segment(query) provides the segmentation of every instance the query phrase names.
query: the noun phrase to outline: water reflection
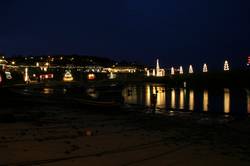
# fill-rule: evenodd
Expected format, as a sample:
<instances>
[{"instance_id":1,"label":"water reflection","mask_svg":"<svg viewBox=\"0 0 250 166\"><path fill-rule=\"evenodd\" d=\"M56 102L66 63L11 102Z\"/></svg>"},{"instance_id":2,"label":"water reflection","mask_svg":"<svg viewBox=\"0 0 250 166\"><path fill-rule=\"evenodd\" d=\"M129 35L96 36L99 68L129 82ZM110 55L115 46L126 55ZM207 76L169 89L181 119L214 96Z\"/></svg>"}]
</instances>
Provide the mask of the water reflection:
<instances>
[{"instance_id":1,"label":"water reflection","mask_svg":"<svg viewBox=\"0 0 250 166\"><path fill-rule=\"evenodd\" d=\"M132 104L137 104L137 90L136 86L132 86L134 87L130 87L124 91L125 93L126 98L125 96L125 102Z\"/></svg>"},{"instance_id":2,"label":"water reflection","mask_svg":"<svg viewBox=\"0 0 250 166\"><path fill-rule=\"evenodd\" d=\"M129 86L123 90L123 95L126 103L131 104L137 104L146 106L150 107L151 103L152 95L155 94L157 95L156 102L156 107L159 108L168 110L169 108L174 110L178 109L182 110L199 111L207 112L211 111L229 113L233 112L233 106L231 109L231 100L238 97L244 106L245 109L237 109L239 113L242 112L246 112L250 113L250 91L247 89L247 96L244 96L243 100L242 99L243 96L236 96L240 93L233 93L233 97L230 89L224 89L218 93L213 93L211 91L204 89L201 93L192 89L179 88L173 88L169 89L165 88L165 85L155 84L146 84L144 85L136 85ZM46 90L46 94L50 93L49 90Z\"/></svg>"},{"instance_id":3,"label":"water reflection","mask_svg":"<svg viewBox=\"0 0 250 166\"><path fill-rule=\"evenodd\" d=\"M146 101L145 99L146 103L146 106L150 106L151 104L151 96L150 85L146 85L146 90L145 95Z\"/></svg>"},{"instance_id":4,"label":"water reflection","mask_svg":"<svg viewBox=\"0 0 250 166\"><path fill-rule=\"evenodd\" d=\"M160 108L165 108L166 106L166 98L165 87L158 87L154 86L153 88L155 93L153 94L157 94L157 101L156 106Z\"/></svg>"},{"instance_id":5,"label":"water reflection","mask_svg":"<svg viewBox=\"0 0 250 166\"><path fill-rule=\"evenodd\" d=\"M189 92L189 110L193 111L194 109L194 92L195 91L191 90Z\"/></svg>"},{"instance_id":6,"label":"water reflection","mask_svg":"<svg viewBox=\"0 0 250 166\"><path fill-rule=\"evenodd\" d=\"M176 100L175 89L172 89L171 92L171 108L174 109L176 108Z\"/></svg>"},{"instance_id":7,"label":"water reflection","mask_svg":"<svg viewBox=\"0 0 250 166\"><path fill-rule=\"evenodd\" d=\"M184 109L184 91L181 87L180 92L179 106L179 109Z\"/></svg>"},{"instance_id":8,"label":"water reflection","mask_svg":"<svg viewBox=\"0 0 250 166\"><path fill-rule=\"evenodd\" d=\"M99 94L97 92L94 88L90 88L86 90L87 94L93 98L98 98Z\"/></svg>"},{"instance_id":9,"label":"water reflection","mask_svg":"<svg viewBox=\"0 0 250 166\"><path fill-rule=\"evenodd\" d=\"M230 90L226 88L224 90L224 113L230 113Z\"/></svg>"},{"instance_id":10,"label":"water reflection","mask_svg":"<svg viewBox=\"0 0 250 166\"><path fill-rule=\"evenodd\" d=\"M203 111L206 112L208 111L209 98L208 94L208 90L204 90L203 95Z\"/></svg>"},{"instance_id":11,"label":"water reflection","mask_svg":"<svg viewBox=\"0 0 250 166\"><path fill-rule=\"evenodd\" d=\"M247 110L250 115L250 90L247 90Z\"/></svg>"},{"instance_id":12,"label":"water reflection","mask_svg":"<svg viewBox=\"0 0 250 166\"><path fill-rule=\"evenodd\" d=\"M55 89L49 88L44 88L43 91L43 93L47 95L48 94L53 94L54 90Z\"/></svg>"}]
</instances>

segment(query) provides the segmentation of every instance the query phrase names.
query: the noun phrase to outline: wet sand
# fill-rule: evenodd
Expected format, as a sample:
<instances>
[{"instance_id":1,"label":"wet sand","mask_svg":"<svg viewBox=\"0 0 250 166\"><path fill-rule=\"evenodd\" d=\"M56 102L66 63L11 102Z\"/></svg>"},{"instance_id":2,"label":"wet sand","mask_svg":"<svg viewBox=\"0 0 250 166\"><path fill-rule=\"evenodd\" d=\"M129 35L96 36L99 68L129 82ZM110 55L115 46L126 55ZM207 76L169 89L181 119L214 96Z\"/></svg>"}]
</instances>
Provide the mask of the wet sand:
<instances>
[{"instance_id":1,"label":"wet sand","mask_svg":"<svg viewBox=\"0 0 250 166\"><path fill-rule=\"evenodd\" d=\"M29 166L33 165L46 166L58 166L67 165L71 166L88 165L97 166L101 165L114 166L129 166L174 165L172 166L187 165L250 165L250 122L248 116L243 119L236 118L214 117L203 114L181 113L170 113L163 116L158 114L154 115L144 113L139 110L134 108L108 111L108 110L86 108L83 104L74 101L67 98L60 98L36 96L24 96L16 94L11 94L7 93L1 96L2 105L0 113L0 166Z\"/></svg>"}]
</instances>

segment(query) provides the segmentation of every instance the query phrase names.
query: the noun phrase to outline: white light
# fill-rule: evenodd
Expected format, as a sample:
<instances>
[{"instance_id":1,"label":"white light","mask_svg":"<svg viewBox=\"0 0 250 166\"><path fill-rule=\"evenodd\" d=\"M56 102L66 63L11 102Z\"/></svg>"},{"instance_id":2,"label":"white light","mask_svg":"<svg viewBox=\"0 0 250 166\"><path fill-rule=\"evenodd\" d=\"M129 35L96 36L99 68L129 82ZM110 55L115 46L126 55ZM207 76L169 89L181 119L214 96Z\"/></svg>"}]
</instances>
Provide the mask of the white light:
<instances>
[{"instance_id":1,"label":"white light","mask_svg":"<svg viewBox=\"0 0 250 166\"><path fill-rule=\"evenodd\" d=\"M208 72L208 68L206 62L203 66L203 71L204 73Z\"/></svg>"},{"instance_id":2,"label":"white light","mask_svg":"<svg viewBox=\"0 0 250 166\"><path fill-rule=\"evenodd\" d=\"M189 74L193 74L194 73L192 65L190 65L189 68Z\"/></svg>"},{"instance_id":3,"label":"white light","mask_svg":"<svg viewBox=\"0 0 250 166\"><path fill-rule=\"evenodd\" d=\"M116 78L116 74L115 74L112 72L111 71L109 78L110 79L115 79Z\"/></svg>"},{"instance_id":4,"label":"white light","mask_svg":"<svg viewBox=\"0 0 250 166\"><path fill-rule=\"evenodd\" d=\"M147 71L147 75L149 78L150 74L150 71L148 69Z\"/></svg>"},{"instance_id":5,"label":"white light","mask_svg":"<svg viewBox=\"0 0 250 166\"><path fill-rule=\"evenodd\" d=\"M156 72L154 68L153 71L153 76L156 76Z\"/></svg>"},{"instance_id":6,"label":"white light","mask_svg":"<svg viewBox=\"0 0 250 166\"><path fill-rule=\"evenodd\" d=\"M181 66L180 65L179 73L181 74L185 73L183 71L183 67Z\"/></svg>"},{"instance_id":7,"label":"white light","mask_svg":"<svg viewBox=\"0 0 250 166\"><path fill-rule=\"evenodd\" d=\"M24 81L27 82L29 81L28 68L25 68L25 72Z\"/></svg>"},{"instance_id":8,"label":"white light","mask_svg":"<svg viewBox=\"0 0 250 166\"><path fill-rule=\"evenodd\" d=\"M229 71L229 69L230 71L229 66L227 59L224 63L224 71Z\"/></svg>"},{"instance_id":9,"label":"white light","mask_svg":"<svg viewBox=\"0 0 250 166\"><path fill-rule=\"evenodd\" d=\"M173 66L171 69L171 75L174 75L175 73L175 71L173 70L175 70Z\"/></svg>"}]
</instances>

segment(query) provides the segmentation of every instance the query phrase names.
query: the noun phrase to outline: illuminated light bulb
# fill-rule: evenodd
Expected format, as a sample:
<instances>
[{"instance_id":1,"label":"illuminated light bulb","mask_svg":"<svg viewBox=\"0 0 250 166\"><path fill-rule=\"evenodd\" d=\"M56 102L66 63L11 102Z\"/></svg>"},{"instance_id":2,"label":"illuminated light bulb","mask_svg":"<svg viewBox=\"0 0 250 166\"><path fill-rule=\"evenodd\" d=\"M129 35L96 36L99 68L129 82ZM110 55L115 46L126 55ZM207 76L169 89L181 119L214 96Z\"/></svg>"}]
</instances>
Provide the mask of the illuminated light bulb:
<instances>
[{"instance_id":1,"label":"illuminated light bulb","mask_svg":"<svg viewBox=\"0 0 250 166\"><path fill-rule=\"evenodd\" d=\"M193 74L194 73L192 65L190 65L189 68L189 74Z\"/></svg>"}]
</instances>

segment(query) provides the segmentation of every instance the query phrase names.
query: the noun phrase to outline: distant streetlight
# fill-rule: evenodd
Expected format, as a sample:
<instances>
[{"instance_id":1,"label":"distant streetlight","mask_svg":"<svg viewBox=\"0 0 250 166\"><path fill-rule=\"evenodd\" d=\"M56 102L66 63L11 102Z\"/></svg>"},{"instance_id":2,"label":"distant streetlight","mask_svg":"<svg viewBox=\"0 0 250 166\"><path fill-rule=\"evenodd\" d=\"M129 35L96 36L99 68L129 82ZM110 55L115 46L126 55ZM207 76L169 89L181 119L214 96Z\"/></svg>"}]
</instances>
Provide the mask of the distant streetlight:
<instances>
[{"instance_id":1,"label":"distant streetlight","mask_svg":"<svg viewBox=\"0 0 250 166\"><path fill-rule=\"evenodd\" d=\"M15 65L15 61L12 61L11 64L14 65Z\"/></svg>"}]
</instances>

